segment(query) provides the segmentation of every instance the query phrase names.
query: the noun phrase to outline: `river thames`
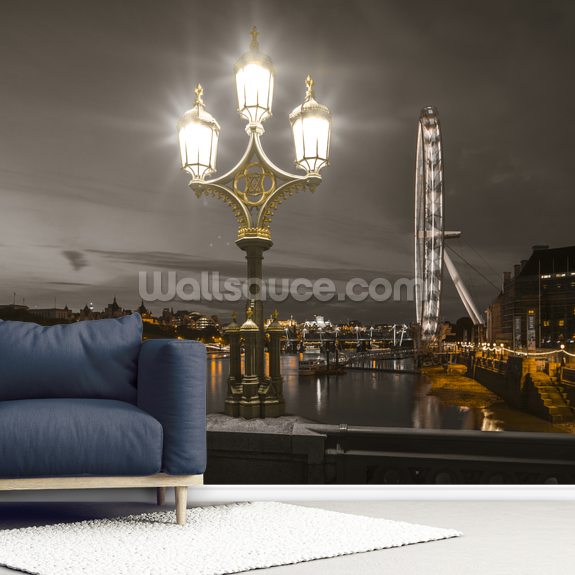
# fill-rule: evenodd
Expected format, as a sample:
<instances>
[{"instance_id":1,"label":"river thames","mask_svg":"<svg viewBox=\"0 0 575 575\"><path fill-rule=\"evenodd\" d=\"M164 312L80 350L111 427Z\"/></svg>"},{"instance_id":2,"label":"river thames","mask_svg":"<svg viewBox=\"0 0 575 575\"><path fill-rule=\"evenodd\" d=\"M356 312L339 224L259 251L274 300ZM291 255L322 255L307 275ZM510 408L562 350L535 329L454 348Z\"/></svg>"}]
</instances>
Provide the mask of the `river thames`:
<instances>
[{"instance_id":1,"label":"river thames","mask_svg":"<svg viewBox=\"0 0 575 575\"><path fill-rule=\"evenodd\" d=\"M296 415L320 423L391 427L425 428L434 429L460 429L494 431L540 431L559 432L553 425L541 419L510 408L502 401L483 409L447 404L435 396L429 394L431 383L427 377L421 374L349 370L344 375L318 376L298 376L298 358L294 355L284 355L282 359L282 371L287 414ZM223 412L229 359L212 357L208 361L208 384L207 401L208 413Z\"/></svg>"}]
</instances>

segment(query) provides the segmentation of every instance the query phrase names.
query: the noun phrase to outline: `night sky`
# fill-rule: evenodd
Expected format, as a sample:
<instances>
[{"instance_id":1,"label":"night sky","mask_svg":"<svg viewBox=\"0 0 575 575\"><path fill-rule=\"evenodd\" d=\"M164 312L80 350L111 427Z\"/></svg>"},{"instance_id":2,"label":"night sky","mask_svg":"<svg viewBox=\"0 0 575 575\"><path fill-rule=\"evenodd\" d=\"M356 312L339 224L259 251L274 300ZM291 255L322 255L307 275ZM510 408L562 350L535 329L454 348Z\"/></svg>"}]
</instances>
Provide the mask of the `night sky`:
<instances>
[{"instance_id":1,"label":"night sky","mask_svg":"<svg viewBox=\"0 0 575 575\"><path fill-rule=\"evenodd\" d=\"M293 171L294 152L287 114L302 101L308 72L316 79L316 98L330 108L334 117L331 166L323 171L324 181L315 194L299 193L280 207L272 223L273 247L264 260L265 275L277 277L330 277L334 279L413 276L413 192L417 123L421 107L432 105L439 109L444 141L447 229L462 229L463 238L450 245L498 286L502 272L529 256L533 244L574 245L575 115L575 1L560 1L399 1L163 1L36 2L3 0L0 27L0 303L11 303L13 291L31 307L68 306L77 309L92 301L99 310L117 295L120 305L131 308L138 306L138 270L173 270L194 275L205 269L238 276L244 274L244 254L235 246L236 224L230 208L215 199L196 199L179 167L176 121L193 104L195 83L202 82L206 106L222 126L218 159L219 174L233 166L248 140L238 113L232 64L248 48L251 25L259 27L261 49L273 59L276 69L273 117L265 123L264 147L277 165ZM321 312L334 322L354 318L366 321L413 321L413 304L335 303L309 305L282 304L280 311L302 319ZM459 269L482 310L498 291L463 262ZM446 275L442 314L452 321L465 314ZM235 305L174 304L175 308L193 308L227 317Z\"/></svg>"}]
</instances>

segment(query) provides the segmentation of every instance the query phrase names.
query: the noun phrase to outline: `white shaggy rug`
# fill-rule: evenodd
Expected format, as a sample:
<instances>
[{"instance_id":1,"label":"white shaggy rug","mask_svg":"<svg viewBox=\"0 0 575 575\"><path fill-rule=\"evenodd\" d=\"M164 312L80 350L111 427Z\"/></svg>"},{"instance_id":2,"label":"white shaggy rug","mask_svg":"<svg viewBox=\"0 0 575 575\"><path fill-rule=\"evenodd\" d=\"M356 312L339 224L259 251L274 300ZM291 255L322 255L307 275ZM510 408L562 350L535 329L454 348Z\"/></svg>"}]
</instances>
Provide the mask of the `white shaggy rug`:
<instances>
[{"instance_id":1,"label":"white shaggy rug","mask_svg":"<svg viewBox=\"0 0 575 575\"><path fill-rule=\"evenodd\" d=\"M195 508L188 510L186 527L175 525L175 512L160 512L117 518L0 531L0 565L32 574L51 575L217 575L275 566L461 536L457 531L273 502L257 502Z\"/></svg>"}]
</instances>

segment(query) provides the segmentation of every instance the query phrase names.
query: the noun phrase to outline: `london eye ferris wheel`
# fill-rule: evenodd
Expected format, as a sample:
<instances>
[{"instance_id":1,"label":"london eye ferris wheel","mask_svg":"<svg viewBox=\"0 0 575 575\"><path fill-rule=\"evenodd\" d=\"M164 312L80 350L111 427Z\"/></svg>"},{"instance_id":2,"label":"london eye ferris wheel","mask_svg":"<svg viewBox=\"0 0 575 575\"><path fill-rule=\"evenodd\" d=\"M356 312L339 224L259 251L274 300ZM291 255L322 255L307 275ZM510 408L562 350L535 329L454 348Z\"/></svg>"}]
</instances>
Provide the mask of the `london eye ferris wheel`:
<instances>
[{"instance_id":1,"label":"london eye ferris wheel","mask_svg":"<svg viewBox=\"0 0 575 575\"><path fill-rule=\"evenodd\" d=\"M442 141L440 125L437 110L432 107L426 107L421 111L418 127L415 186L415 299L417 324L419 333L417 339L423 345L431 343L436 337L439 325L441 296L444 264L470 317L475 325L483 325L483 320L444 246L445 239L459 237L461 232L446 232L444 224L444 179Z\"/></svg>"}]
</instances>

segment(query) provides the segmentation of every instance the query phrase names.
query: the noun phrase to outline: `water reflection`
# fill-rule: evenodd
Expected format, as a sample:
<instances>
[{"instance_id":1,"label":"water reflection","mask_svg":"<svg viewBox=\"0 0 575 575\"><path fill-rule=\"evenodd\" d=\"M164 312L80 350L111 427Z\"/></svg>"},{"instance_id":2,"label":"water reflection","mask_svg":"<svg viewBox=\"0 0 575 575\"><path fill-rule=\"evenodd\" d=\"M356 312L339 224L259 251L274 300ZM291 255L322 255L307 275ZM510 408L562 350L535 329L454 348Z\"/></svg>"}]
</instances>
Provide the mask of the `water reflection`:
<instances>
[{"instance_id":1,"label":"water reflection","mask_svg":"<svg viewBox=\"0 0 575 575\"><path fill-rule=\"evenodd\" d=\"M428 395L431 386L428 379L418 374L349 370L344 375L320 376L298 376L298 358L292 355L282 356L282 371L287 412L321 423L376 426L445 429L462 429L492 431L512 430L523 431L560 431L551 424L498 403L487 409L483 409L447 404L435 396ZM208 412L222 412L228 371L228 359L213 358L209 360Z\"/></svg>"}]
</instances>

